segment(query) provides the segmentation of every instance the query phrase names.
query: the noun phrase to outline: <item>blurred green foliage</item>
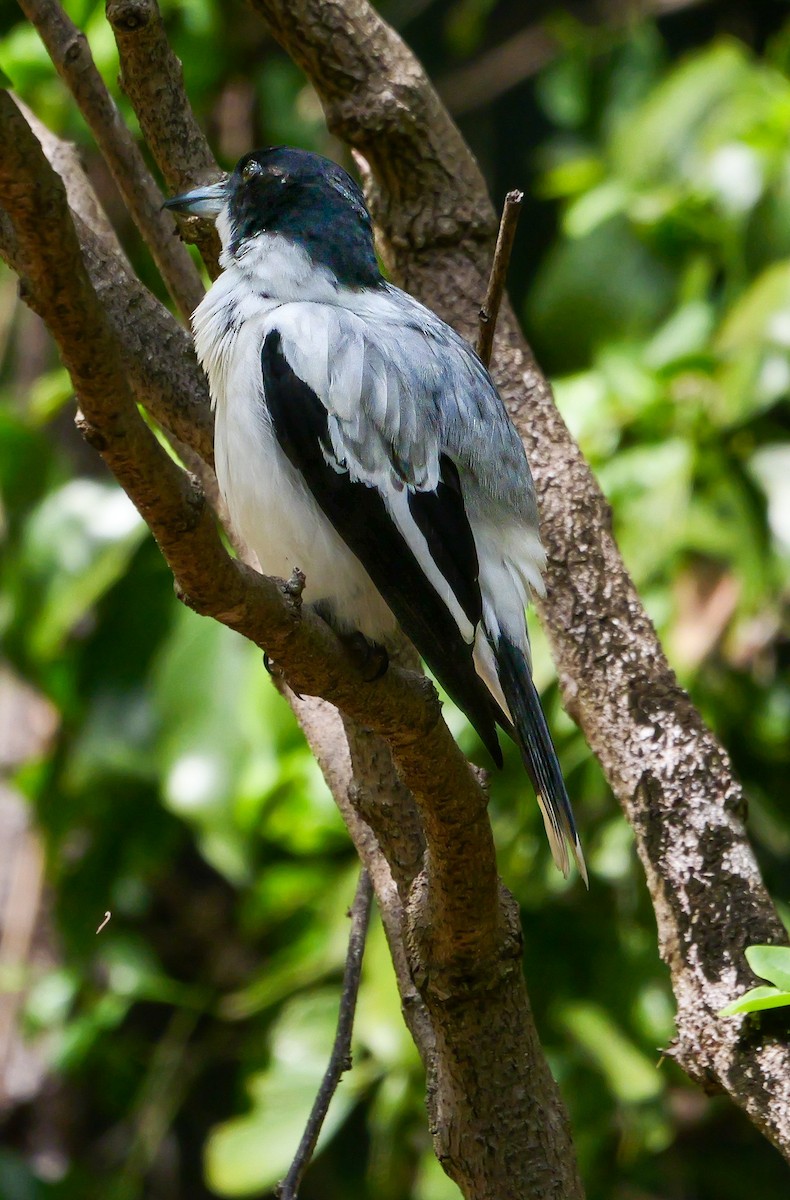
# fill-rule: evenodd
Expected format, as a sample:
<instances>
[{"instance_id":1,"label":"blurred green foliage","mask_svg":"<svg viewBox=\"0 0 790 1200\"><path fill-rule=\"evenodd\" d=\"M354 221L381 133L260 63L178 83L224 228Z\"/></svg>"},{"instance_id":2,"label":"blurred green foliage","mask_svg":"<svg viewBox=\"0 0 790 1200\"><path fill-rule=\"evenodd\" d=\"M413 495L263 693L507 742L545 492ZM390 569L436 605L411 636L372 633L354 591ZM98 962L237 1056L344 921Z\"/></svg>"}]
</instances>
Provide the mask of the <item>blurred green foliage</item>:
<instances>
[{"instance_id":1,"label":"blurred green foliage","mask_svg":"<svg viewBox=\"0 0 790 1200\"><path fill-rule=\"evenodd\" d=\"M169 575L137 515L71 429L69 382L7 274L0 277L0 632L8 668L55 707L58 734L13 771L12 785L26 799L45 844L54 966L27 970L23 1029L55 1078L10 1119L0 1157L0 1196L15 1200L239 1196L271 1190L294 1150L331 1042L356 867L343 827L293 719L248 644L175 604ZM535 165L530 211L521 228L547 229L524 309L529 334L555 381L558 402L611 500L618 540L683 681L731 753L750 797L752 837L777 900L790 904L790 688L787 617L790 588L790 151L790 26L774 29L760 55L733 36L706 37L685 51L653 23L591 32L554 12L548 19L562 49L526 88L538 132L522 131ZM494 782L491 809L503 876L521 903L526 935L525 965L539 1027L570 1108L590 1200L728 1200L781 1194L787 1168L731 1106L706 1100L659 1054L672 1038L673 1002L632 837L580 735L561 710L545 641L535 629L535 664L587 849L592 891L557 876L515 754ZM303 1197L440 1200L459 1195L433 1159L425 1126L422 1069L403 1025L382 931L374 922L366 955L355 1036L355 1066L338 1091ZM242 3L169 0L162 7L199 116L225 162L255 143L290 141L337 155L312 91ZM161 290L76 112L31 29L5 9L0 63L21 95L50 125L84 145L89 169L146 282ZM439 21L426 65L437 73L476 51L501 8L517 23L519 7L468 1L391 6L393 18ZM74 0L65 7L88 32L96 61L131 125L136 123L116 85L117 56L99 3ZM451 725L473 757L481 748L455 712Z\"/></svg>"}]
</instances>

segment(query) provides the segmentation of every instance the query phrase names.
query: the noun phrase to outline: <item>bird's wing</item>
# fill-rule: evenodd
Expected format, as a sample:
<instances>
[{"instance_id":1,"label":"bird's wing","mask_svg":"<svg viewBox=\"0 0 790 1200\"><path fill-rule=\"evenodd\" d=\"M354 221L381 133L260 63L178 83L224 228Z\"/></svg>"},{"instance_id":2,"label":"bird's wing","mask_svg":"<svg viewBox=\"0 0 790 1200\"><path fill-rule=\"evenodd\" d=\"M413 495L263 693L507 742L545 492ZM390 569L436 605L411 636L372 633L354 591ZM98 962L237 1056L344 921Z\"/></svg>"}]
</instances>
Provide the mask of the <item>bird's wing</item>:
<instances>
[{"instance_id":1,"label":"bird's wing","mask_svg":"<svg viewBox=\"0 0 790 1200\"><path fill-rule=\"evenodd\" d=\"M473 665L473 646L482 608L476 548L455 463L443 449L437 388L442 384L427 354L423 361L411 345L396 356L387 337L378 338L370 322L340 307L299 303L280 307L269 319L261 352L263 389L274 432L284 453L301 474L318 505L359 560L425 661L477 730L497 763L502 761L494 725L499 713Z\"/></svg>"}]
</instances>

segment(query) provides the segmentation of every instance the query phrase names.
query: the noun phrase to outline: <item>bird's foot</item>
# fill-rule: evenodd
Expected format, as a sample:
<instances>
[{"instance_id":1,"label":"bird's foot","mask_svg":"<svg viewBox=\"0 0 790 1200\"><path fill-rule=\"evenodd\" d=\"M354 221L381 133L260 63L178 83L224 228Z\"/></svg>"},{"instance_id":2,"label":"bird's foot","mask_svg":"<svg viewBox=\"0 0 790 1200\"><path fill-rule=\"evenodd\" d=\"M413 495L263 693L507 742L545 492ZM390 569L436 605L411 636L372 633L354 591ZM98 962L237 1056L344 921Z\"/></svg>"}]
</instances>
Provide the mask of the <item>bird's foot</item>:
<instances>
[{"instance_id":1,"label":"bird's foot","mask_svg":"<svg viewBox=\"0 0 790 1200\"><path fill-rule=\"evenodd\" d=\"M279 666L277 662L272 659L266 651L263 651L263 664L264 668L268 674L274 681L276 686L286 682L284 672ZM291 687L292 692L300 701L304 697Z\"/></svg>"},{"instance_id":2,"label":"bird's foot","mask_svg":"<svg viewBox=\"0 0 790 1200\"><path fill-rule=\"evenodd\" d=\"M374 682L382 677L387 670L389 663L389 654L384 646L367 638L358 631L353 633L340 635L340 639L365 682Z\"/></svg>"}]
</instances>

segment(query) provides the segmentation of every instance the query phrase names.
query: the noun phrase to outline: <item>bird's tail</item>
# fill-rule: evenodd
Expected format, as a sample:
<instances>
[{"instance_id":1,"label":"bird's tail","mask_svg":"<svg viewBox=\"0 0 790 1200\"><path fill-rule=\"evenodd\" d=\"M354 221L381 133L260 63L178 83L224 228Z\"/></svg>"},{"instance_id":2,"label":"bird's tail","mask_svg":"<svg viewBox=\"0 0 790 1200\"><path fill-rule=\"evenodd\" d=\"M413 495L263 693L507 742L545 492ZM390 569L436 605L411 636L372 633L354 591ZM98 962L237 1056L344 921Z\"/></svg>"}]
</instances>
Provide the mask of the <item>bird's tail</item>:
<instances>
[{"instance_id":1,"label":"bird's tail","mask_svg":"<svg viewBox=\"0 0 790 1200\"><path fill-rule=\"evenodd\" d=\"M512 719L514 736L534 787L543 818L554 861L566 878L569 872L569 845L585 885L589 886L587 871L571 807L552 740L532 677L529 663L524 652L501 633L492 646L496 659L499 682Z\"/></svg>"}]
</instances>

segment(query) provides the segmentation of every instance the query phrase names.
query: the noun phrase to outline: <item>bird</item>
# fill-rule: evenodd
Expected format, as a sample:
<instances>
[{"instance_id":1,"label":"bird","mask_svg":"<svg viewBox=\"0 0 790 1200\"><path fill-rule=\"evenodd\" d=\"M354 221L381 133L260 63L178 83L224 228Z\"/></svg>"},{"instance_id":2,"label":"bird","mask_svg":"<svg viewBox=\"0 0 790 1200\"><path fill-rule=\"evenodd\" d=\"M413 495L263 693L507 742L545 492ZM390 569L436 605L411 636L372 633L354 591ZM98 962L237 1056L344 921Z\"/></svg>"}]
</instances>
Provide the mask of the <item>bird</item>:
<instances>
[{"instance_id":1,"label":"bird","mask_svg":"<svg viewBox=\"0 0 790 1200\"><path fill-rule=\"evenodd\" d=\"M545 552L541 543L535 489L524 449L490 374L469 343L423 304L385 279L376 254L372 222L361 188L341 166L311 151L276 145L245 154L224 178L168 199L166 209L214 220L221 242L220 272L192 317L193 338L215 408L215 470L233 528L254 551L263 573L288 579L296 567L305 573L303 597L342 636L361 639L373 650L386 646L400 626L441 686L468 718L498 767L503 763L497 725L515 741L537 796L554 862L567 878L571 853L586 884L588 876L568 794L533 678L526 609L532 593L544 596Z\"/></svg>"}]
</instances>

